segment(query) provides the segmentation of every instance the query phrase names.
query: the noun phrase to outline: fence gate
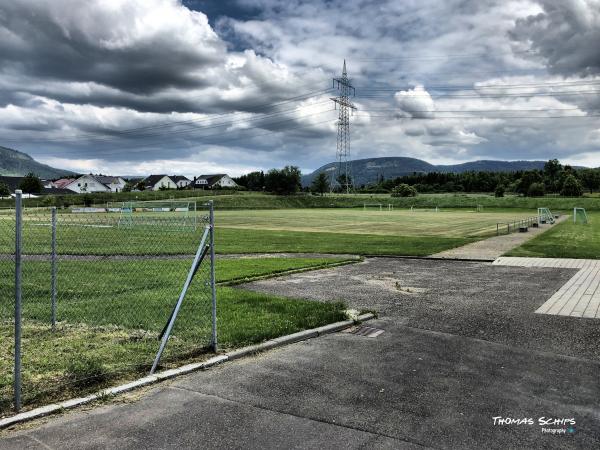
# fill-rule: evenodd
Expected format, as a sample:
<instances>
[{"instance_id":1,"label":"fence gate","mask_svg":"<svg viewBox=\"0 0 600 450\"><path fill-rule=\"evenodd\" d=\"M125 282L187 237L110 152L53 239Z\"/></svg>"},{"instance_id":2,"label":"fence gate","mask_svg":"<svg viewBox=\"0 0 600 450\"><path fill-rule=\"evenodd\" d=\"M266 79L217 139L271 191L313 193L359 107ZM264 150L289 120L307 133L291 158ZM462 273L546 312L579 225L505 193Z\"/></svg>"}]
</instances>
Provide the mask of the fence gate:
<instances>
[{"instance_id":1,"label":"fence gate","mask_svg":"<svg viewBox=\"0 0 600 450\"><path fill-rule=\"evenodd\" d=\"M179 299L177 319L171 323L168 346L162 345L161 367L172 367L216 349L216 299L214 261L214 227L212 202L188 208L181 205L157 207L150 202L141 202L127 206L127 224L123 223L123 212L121 207L56 209L52 208L19 208L22 199L17 195L16 208L0 210L0 277L2 352L0 377L0 416L25 406L34 406L78 395L145 374L153 367L165 328ZM202 264L193 265L199 250L202 255ZM19 229L22 241L19 253Z\"/></svg>"}]
</instances>

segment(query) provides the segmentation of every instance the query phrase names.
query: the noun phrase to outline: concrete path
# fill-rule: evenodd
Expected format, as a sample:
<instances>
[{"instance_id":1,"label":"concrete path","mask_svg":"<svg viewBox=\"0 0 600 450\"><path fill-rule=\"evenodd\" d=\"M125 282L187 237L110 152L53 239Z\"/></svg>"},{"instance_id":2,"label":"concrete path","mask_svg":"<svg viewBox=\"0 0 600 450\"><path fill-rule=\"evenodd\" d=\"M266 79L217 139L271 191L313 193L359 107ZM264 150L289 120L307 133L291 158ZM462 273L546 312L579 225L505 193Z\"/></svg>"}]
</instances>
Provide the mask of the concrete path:
<instances>
[{"instance_id":1,"label":"concrete path","mask_svg":"<svg viewBox=\"0 0 600 450\"><path fill-rule=\"evenodd\" d=\"M531 267L548 267L581 269L557 291L543 304L535 312L541 314L560 315L565 316L600 319L600 260L556 258L503 257L499 257L493 264L497 265Z\"/></svg>"},{"instance_id":2,"label":"concrete path","mask_svg":"<svg viewBox=\"0 0 600 450\"><path fill-rule=\"evenodd\" d=\"M299 343L191 375L155 387L135 401L113 403L85 411L73 411L39 425L0 436L1 449L118 448L242 448L393 449L434 448L453 449L510 448L579 449L600 448L600 382L600 355L596 323L567 317L533 314L534 310L573 275L573 269L505 266L471 262L374 258L358 264L252 283L245 288L328 301L345 298L350 306L380 310L380 318L367 324L385 331L374 338L347 333L339 333ZM576 424L571 432L561 425L546 427L562 434L550 434L538 423L539 418L574 418ZM494 425L494 417L532 418L534 425Z\"/></svg>"},{"instance_id":3,"label":"concrete path","mask_svg":"<svg viewBox=\"0 0 600 450\"><path fill-rule=\"evenodd\" d=\"M562 216L553 224L540 224L538 229L531 227L528 232L522 233L517 232L505 235L496 236L435 254L430 256L439 258L462 259L466 259L492 261L505 253L544 232L556 224L566 220L570 216Z\"/></svg>"}]
</instances>

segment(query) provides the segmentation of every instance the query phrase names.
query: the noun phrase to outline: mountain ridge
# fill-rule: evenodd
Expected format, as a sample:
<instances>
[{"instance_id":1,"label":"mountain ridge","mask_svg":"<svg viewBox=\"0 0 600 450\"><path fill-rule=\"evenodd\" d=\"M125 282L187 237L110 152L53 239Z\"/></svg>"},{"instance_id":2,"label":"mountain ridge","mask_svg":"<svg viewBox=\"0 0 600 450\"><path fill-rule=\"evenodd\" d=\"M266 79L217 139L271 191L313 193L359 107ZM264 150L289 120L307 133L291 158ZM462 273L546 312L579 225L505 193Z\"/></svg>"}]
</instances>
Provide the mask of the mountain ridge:
<instances>
[{"instance_id":1,"label":"mountain ridge","mask_svg":"<svg viewBox=\"0 0 600 450\"><path fill-rule=\"evenodd\" d=\"M414 157L391 157L367 158L350 161L352 174L355 185L359 186L365 184L374 183L382 176L387 179L418 173L437 172L450 173L448 172L460 173L471 171L504 172L512 172L524 170L542 169L547 161L527 160L504 161L500 160L479 160L450 165L435 165ZM302 176L302 186L310 185L317 174L324 172L331 174L336 168L337 163L328 163L308 174Z\"/></svg>"},{"instance_id":2,"label":"mountain ridge","mask_svg":"<svg viewBox=\"0 0 600 450\"><path fill-rule=\"evenodd\" d=\"M73 174L71 171L59 169L43 164L35 160L29 155L23 152L6 147L0 146L0 175L5 176L23 176L31 172L42 178L51 179Z\"/></svg>"}]
</instances>

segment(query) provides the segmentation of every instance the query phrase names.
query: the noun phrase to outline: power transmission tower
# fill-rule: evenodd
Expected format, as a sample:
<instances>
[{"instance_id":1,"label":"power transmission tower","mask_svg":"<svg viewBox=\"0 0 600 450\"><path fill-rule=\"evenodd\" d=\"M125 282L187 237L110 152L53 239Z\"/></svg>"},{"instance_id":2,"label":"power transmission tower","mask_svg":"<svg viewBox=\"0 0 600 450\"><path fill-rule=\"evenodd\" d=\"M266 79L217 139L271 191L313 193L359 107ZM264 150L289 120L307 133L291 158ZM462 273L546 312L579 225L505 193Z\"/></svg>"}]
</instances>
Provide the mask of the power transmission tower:
<instances>
[{"instance_id":1,"label":"power transmission tower","mask_svg":"<svg viewBox=\"0 0 600 450\"><path fill-rule=\"evenodd\" d=\"M355 96L355 89L351 84L347 74L345 59L341 77L333 78L333 87L338 87L339 95L331 99L337 107L339 104L339 112L336 155L337 165L337 179L340 184L342 189L349 193L353 185L350 161L350 123L349 118L350 114L350 110L356 110L356 106L349 101L350 93Z\"/></svg>"}]
</instances>

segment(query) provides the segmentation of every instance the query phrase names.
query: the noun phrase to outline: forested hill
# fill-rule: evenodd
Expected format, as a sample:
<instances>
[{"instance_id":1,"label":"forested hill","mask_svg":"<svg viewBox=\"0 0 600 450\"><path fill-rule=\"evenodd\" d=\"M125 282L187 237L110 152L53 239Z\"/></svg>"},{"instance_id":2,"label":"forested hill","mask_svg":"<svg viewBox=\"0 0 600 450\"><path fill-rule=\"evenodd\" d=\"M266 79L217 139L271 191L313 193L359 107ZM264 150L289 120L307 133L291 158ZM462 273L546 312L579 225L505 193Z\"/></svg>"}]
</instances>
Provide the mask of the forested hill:
<instances>
[{"instance_id":1,"label":"forested hill","mask_svg":"<svg viewBox=\"0 0 600 450\"><path fill-rule=\"evenodd\" d=\"M70 171L57 169L47 165L37 162L30 156L23 152L0 146L0 175L5 176L23 176L31 172L42 178L49 179L58 178L71 173Z\"/></svg>"},{"instance_id":2,"label":"forested hill","mask_svg":"<svg viewBox=\"0 0 600 450\"><path fill-rule=\"evenodd\" d=\"M404 157L384 157L380 158L371 158L355 160L351 162L352 173L354 184L358 186L375 182L381 178L388 179L419 173L438 172L449 173L447 172L460 173L471 171L508 172L536 169L543 169L545 161L512 161L482 160L453 165L434 165L420 159ZM329 163L302 177L302 185L309 185L315 176L321 172L330 173L336 169L337 163Z\"/></svg>"}]
</instances>

